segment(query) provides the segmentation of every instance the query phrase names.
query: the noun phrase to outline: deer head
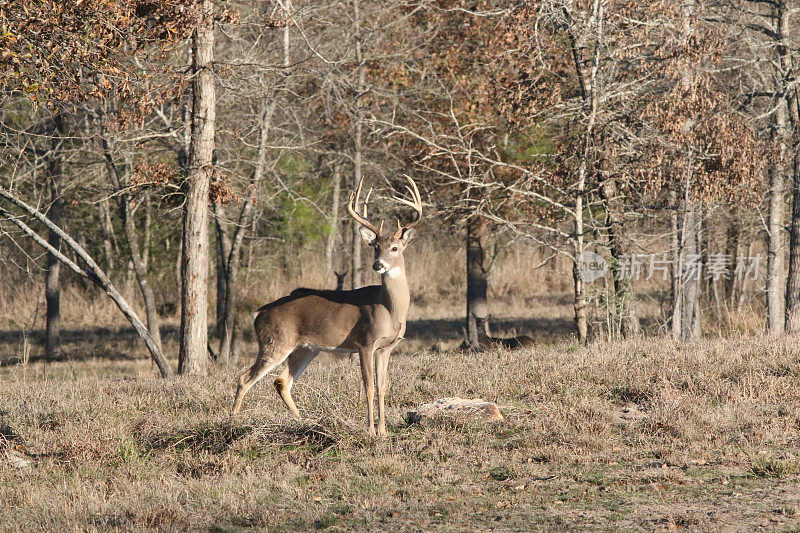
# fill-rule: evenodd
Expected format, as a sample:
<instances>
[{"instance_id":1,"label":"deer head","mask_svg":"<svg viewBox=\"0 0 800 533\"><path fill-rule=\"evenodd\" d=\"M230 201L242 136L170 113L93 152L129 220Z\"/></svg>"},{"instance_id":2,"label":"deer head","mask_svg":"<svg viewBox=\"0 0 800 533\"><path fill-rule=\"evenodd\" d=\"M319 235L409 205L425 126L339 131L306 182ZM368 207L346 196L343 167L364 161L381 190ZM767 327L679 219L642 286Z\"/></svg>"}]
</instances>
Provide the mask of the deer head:
<instances>
[{"instance_id":1,"label":"deer head","mask_svg":"<svg viewBox=\"0 0 800 533\"><path fill-rule=\"evenodd\" d=\"M398 230L392 234L382 234L383 222L378 228L367 219L366 201L363 214L359 213L359 200L363 180L359 182L358 186L355 192L351 194L347 207L348 213L361 225L360 232L363 240L374 249L374 258L373 269L380 274L392 277L404 271L403 251L413 240L416 231L415 227L420 221L422 214L422 203L420 194L415 183L411 178L407 177L409 183L406 188L412 200L396 196L392 198L399 203L412 207L415 212L414 220L402 226L398 219Z\"/></svg>"},{"instance_id":2,"label":"deer head","mask_svg":"<svg viewBox=\"0 0 800 533\"><path fill-rule=\"evenodd\" d=\"M345 270L342 272L334 271L335 276L337 281L337 289L335 290L343 290L344 282L346 278L348 271L349 270Z\"/></svg>"}]
</instances>

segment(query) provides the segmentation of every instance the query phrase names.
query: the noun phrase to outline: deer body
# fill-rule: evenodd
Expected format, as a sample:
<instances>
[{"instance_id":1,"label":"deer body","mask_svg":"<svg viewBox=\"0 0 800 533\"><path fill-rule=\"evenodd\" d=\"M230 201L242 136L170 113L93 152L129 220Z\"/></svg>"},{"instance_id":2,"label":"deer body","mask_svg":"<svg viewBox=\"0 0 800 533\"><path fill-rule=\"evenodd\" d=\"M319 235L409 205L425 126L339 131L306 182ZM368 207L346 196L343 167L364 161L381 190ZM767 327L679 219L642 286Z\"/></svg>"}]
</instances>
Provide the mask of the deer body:
<instances>
[{"instance_id":1,"label":"deer body","mask_svg":"<svg viewBox=\"0 0 800 533\"><path fill-rule=\"evenodd\" d=\"M349 291L309 290L282 298L261 308L254 322L259 343L269 343L279 339L297 346L315 347L320 350L341 353L353 353L366 346L374 344L378 348L384 347L382 339L396 340L404 328L409 298L407 286L404 279L402 285L395 283L364 287ZM330 316L336 316L336 322L330 320Z\"/></svg>"},{"instance_id":2,"label":"deer body","mask_svg":"<svg viewBox=\"0 0 800 533\"><path fill-rule=\"evenodd\" d=\"M395 235L381 236L380 230L356 213L359 189L347 208L362 226L362 236L375 250L373 269L381 275L381 284L350 290L323 290L301 289L262 307L256 313L254 324L259 350L255 363L239 377L232 414L239 412L245 393L261 378L286 360L288 365L274 383L276 390L293 415L299 419L300 414L291 396L292 384L321 351L343 354L359 353L362 378L367 399L367 415L370 433L375 434L374 399L376 387L378 394L378 433L386 436L385 401L389 355L404 335L410 298L402 252L414 237L414 226L421 215L421 202L415 185L412 194L415 198L414 206L419 216L411 225L400 227Z\"/></svg>"}]
</instances>

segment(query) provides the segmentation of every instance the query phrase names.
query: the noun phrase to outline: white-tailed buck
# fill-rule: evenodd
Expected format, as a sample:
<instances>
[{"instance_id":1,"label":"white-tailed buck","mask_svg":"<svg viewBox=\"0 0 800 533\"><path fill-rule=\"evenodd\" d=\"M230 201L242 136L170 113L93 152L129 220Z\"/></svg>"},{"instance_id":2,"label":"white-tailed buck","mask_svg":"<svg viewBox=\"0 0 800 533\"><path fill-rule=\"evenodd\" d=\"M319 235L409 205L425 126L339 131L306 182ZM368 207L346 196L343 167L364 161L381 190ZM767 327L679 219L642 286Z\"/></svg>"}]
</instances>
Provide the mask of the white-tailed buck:
<instances>
[{"instance_id":1,"label":"white-tailed buck","mask_svg":"<svg viewBox=\"0 0 800 533\"><path fill-rule=\"evenodd\" d=\"M403 227L398 221L398 231L385 235L366 218L366 207L361 215L358 207L362 182L350 197L347 207L348 212L360 226L361 237L374 249L374 270L381 275L381 284L350 290L299 290L264 306L256 312L254 324L259 350L255 363L239 377L232 413L236 414L241 407L243 397L253 385L288 358L287 367L273 383L281 398L296 418L302 418L291 396L292 385L313 359L322 351L344 354L358 353L367 401L367 415L370 434L375 434L374 411L374 398L376 386L378 394L378 434L386 436L385 407L388 360L393 349L403 337L406 329L406 317L410 299L403 256L403 252L414 237L415 227L422 217L422 204L419 192L413 180L409 179L408 191L412 200L398 197L394 200L415 209L414 219Z\"/></svg>"}]
</instances>

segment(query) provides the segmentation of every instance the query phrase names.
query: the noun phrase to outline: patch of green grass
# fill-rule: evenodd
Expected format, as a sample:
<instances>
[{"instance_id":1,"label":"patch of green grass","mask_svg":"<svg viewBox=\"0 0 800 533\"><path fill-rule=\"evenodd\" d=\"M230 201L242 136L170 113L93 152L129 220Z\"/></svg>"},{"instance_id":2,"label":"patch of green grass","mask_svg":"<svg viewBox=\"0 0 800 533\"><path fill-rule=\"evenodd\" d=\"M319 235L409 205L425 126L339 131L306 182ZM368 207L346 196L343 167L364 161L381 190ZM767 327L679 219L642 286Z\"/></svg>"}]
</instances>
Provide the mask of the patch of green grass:
<instances>
[{"instance_id":1,"label":"patch of green grass","mask_svg":"<svg viewBox=\"0 0 800 533\"><path fill-rule=\"evenodd\" d=\"M124 440L118 444L118 453L120 462L125 463L130 463L138 461L141 457L140 453L136 446L134 442L128 440Z\"/></svg>"},{"instance_id":2,"label":"patch of green grass","mask_svg":"<svg viewBox=\"0 0 800 533\"><path fill-rule=\"evenodd\" d=\"M608 487L616 484L620 481L618 477L603 471L594 471L578 478L580 481L601 487Z\"/></svg>"},{"instance_id":3,"label":"patch of green grass","mask_svg":"<svg viewBox=\"0 0 800 533\"><path fill-rule=\"evenodd\" d=\"M499 481L504 481L514 478L514 473L510 468L506 466L501 466L493 468L489 471L489 476L492 480Z\"/></svg>"},{"instance_id":4,"label":"patch of green grass","mask_svg":"<svg viewBox=\"0 0 800 533\"><path fill-rule=\"evenodd\" d=\"M319 530L326 529L335 525L339 522L340 518L337 514L331 513L326 513L320 518L314 521L312 524L313 528Z\"/></svg>"},{"instance_id":5,"label":"patch of green grass","mask_svg":"<svg viewBox=\"0 0 800 533\"><path fill-rule=\"evenodd\" d=\"M797 475L800 471L800 463L794 459L784 459L773 456L768 456L764 457L757 457L751 461L750 470L755 476L762 477L768 477L783 478Z\"/></svg>"}]
</instances>

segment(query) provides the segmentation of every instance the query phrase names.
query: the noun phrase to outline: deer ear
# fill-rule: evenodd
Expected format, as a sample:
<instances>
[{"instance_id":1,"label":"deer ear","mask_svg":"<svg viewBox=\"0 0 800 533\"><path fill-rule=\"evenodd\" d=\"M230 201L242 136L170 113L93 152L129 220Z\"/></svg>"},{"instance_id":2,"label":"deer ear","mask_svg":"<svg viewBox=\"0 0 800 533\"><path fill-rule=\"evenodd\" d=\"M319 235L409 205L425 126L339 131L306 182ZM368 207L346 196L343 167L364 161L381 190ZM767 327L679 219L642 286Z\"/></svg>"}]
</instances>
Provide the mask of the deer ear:
<instances>
[{"instance_id":1,"label":"deer ear","mask_svg":"<svg viewBox=\"0 0 800 533\"><path fill-rule=\"evenodd\" d=\"M377 239L377 235L371 230L363 226L359 228L363 240L370 246L374 246Z\"/></svg>"},{"instance_id":2,"label":"deer ear","mask_svg":"<svg viewBox=\"0 0 800 533\"><path fill-rule=\"evenodd\" d=\"M401 235L401 240L405 247L412 242L415 236L416 231L413 227L411 228L405 228Z\"/></svg>"}]
</instances>

